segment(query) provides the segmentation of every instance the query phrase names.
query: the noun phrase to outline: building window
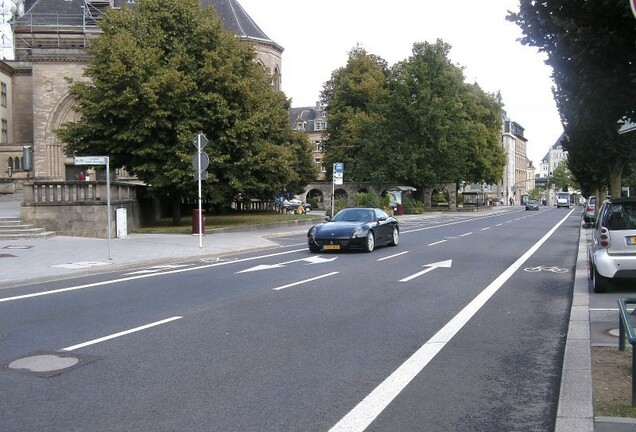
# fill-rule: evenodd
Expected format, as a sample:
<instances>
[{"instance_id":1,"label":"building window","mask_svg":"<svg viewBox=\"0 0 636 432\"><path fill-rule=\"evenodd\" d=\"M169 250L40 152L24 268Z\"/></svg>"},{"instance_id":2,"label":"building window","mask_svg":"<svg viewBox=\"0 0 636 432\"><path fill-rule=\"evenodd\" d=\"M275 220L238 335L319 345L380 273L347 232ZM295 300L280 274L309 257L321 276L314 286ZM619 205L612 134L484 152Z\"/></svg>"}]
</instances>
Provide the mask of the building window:
<instances>
[{"instance_id":1,"label":"building window","mask_svg":"<svg viewBox=\"0 0 636 432\"><path fill-rule=\"evenodd\" d=\"M315 121L314 124L314 129L315 131L319 131L326 130L327 125L326 122L327 121Z\"/></svg>"},{"instance_id":2,"label":"building window","mask_svg":"<svg viewBox=\"0 0 636 432\"><path fill-rule=\"evenodd\" d=\"M0 143L8 143L8 123L6 119L1 119L1 124Z\"/></svg>"},{"instance_id":3,"label":"building window","mask_svg":"<svg viewBox=\"0 0 636 432\"><path fill-rule=\"evenodd\" d=\"M1 84L0 82L0 105L3 107L7 107L7 87L6 83L2 82Z\"/></svg>"},{"instance_id":4,"label":"building window","mask_svg":"<svg viewBox=\"0 0 636 432\"><path fill-rule=\"evenodd\" d=\"M317 141L315 142L314 143L314 152L320 152L320 153L324 152L324 148L322 143L321 141Z\"/></svg>"}]
</instances>

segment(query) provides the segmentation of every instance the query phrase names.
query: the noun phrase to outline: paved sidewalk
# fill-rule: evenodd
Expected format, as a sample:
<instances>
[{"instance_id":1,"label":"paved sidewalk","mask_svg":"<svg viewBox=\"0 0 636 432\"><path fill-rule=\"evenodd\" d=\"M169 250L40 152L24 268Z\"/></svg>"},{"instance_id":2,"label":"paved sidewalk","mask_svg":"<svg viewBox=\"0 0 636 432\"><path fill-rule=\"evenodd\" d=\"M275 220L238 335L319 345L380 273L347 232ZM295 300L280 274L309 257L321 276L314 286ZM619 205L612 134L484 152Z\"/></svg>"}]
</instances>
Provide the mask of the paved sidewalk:
<instances>
[{"instance_id":1,"label":"paved sidewalk","mask_svg":"<svg viewBox=\"0 0 636 432\"><path fill-rule=\"evenodd\" d=\"M0 288L17 285L34 280L56 279L108 270L121 267L128 267L145 263L149 265L181 259L189 259L204 258L274 246L278 245L267 238L292 231L305 232L309 225L316 222L315 219L284 226L262 228L257 231L241 230L223 230L217 233L211 232L203 236L201 249L198 235L179 234L130 234L125 238L104 239L63 236L57 236L45 239L0 240ZM19 217L20 213L19 203L12 201L0 201L0 217Z\"/></svg>"}]
</instances>

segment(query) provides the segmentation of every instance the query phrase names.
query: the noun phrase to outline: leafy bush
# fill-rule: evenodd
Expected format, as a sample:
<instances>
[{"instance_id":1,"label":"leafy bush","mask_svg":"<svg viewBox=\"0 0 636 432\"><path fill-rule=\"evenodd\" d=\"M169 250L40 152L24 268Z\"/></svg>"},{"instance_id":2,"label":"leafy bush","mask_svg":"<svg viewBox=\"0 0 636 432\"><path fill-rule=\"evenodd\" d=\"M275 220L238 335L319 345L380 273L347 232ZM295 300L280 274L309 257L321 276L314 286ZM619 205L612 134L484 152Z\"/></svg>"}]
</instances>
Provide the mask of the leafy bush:
<instances>
[{"instance_id":1,"label":"leafy bush","mask_svg":"<svg viewBox=\"0 0 636 432\"><path fill-rule=\"evenodd\" d=\"M406 196L403 200L403 206L405 214L418 214L423 213L424 209L423 203L416 201L412 196Z\"/></svg>"},{"instance_id":2,"label":"leafy bush","mask_svg":"<svg viewBox=\"0 0 636 432\"><path fill-rule=\"evenodd\" d=\"M357 193L355 197L356 201L358 207L380 208L382 205L381 201L381 197L371 188L368 192L364 193Z\"/></svg>"}]
</instances>

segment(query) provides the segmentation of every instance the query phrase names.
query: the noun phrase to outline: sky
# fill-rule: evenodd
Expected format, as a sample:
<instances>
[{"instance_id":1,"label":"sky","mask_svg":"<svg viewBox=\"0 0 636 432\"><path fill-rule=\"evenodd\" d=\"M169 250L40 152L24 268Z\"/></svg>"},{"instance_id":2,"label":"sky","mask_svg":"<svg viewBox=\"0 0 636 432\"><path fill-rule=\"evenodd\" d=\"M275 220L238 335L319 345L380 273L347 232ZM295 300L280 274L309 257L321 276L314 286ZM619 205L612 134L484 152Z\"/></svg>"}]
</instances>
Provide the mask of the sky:
<instances>
[{"instance_id":1,"label":"sky","mask_svg":"<svg viewBox=\"0 0 636 432\"><path fill-rule=\"evenodd\" d=\"M242 7L271 39L284 48L282 59L282 89L292 101L292 107L315 106L325 82L329 80L333 71L346 65L349 51L357 45L387 61L390 66L409 57L414 43L443 40L452 46L450 57L455 64L464 68L466 82L477 83L485 92L494 93L501 92L507 116L525 129L524 135L528 142L527 155L539 173L539 163L562 133L561 123L552 94L551 68L544 64L545 56L533 47L523 46L518 40L521 36L520 27L505 20L508 11L518 11L518 0L322 0L315 2L300 2L296 0L238 0Z\"/></svg>"}]
</instances>

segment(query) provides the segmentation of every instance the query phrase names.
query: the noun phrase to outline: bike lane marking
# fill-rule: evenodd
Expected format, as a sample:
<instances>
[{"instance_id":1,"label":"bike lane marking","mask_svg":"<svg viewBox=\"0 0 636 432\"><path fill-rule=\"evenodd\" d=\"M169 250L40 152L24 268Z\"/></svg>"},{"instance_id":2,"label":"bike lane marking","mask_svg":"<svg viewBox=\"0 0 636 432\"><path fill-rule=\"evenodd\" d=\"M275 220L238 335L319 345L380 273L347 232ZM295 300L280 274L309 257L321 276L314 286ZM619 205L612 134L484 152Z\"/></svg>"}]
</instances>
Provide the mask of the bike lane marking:
<instances>
[{"instance_id":1,"label":"bike lane marking","mask_svg":"<svg viewBox=\"0 0 636 432\"><path fill-rule=\"evenodd\" d=\"M346 415L331 428L329 432L363 432L403 390L435 357L489 300L553 234L567 219L574 210L572 210L536 243L501 274L431 338Z\"/></svg>"}]
</instances>

